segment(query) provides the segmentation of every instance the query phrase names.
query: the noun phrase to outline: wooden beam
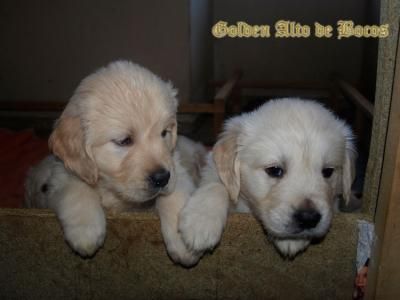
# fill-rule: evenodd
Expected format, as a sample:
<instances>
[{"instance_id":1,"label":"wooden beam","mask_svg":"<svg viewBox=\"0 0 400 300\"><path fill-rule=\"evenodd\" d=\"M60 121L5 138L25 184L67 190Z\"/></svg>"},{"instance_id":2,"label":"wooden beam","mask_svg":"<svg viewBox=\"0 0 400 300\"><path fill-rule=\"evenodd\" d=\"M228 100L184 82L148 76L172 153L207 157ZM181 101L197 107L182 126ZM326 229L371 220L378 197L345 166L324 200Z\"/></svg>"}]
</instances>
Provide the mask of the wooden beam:
<instances>
[{"instance_id":1,"label":"wooden beam","mask_svg":"<svg viewBox=\"0 0 400 300\"><path fill-rule=\"evenodd\" d=\"M242 72L238 70L239 71L235 71L235 72L231 78L218 90L214 98L215 99L222 99L226 101L226 100L230 95L232 93L235 86L241 77L242 76Z\"/></svg>"},{"instance_id":2,"label":"wooden beam","mask_svg":"<svg viewBox=\"0 0 400 300\"><path fill-rule=\"evenodd\" d=\"M385 147L384 158L381 183L379 187L375 223L376 239L368 275L367 294L367 299L400 299L400 263L399 259L400 247L400 40L398 38L397 57L392 97L390 108L388 132Z\"/></svg>"},{"instance_id":3,"label":"wooden beam","mask_svg":"<svg viewBox=\"0 0 400 300\"><path fill-rule=\"evenodd\" d=\"M239 88L245 89L249 88L260 89L317 89L323 90L328 89L332 86L330 81L300 81L278 80L239 80L236 85ZM222 81L216 81L211 83L212 86L220 86L225 83Z\"/></svg>"},{"instance_id":4,"label":"wooden beam","mask_svg":"<svg viewBox=\"0 0 400 300\"><path fill-rule=\"evenodd\" d=\"M209 114L216 113L223 113L225 108L214 105L214 103L184 103L179 105L178 110L179 113L211 113Z\"/></svg>"},{"instance_id":5,"label":"wooden beam","mask_svg":"<svg viewBox=\"0 0 400 300\"><path fill-rule=\"evenodd\" d=\"M343 93L347 96L350 101L352 102L363 111L366 115L368 118L372 119L374 112L374 107L372 103L366 98L355 88L351 85L343 80L339 79L336 82L340 88Z\"/></svg>"},{"instance_id":6,"label":"wooden beam","mask_svg":"<svg viewBox=\"0 0 400 300\"><path fill-rule=\"evenodd\" d=\"M53 101L39 101L31 100L33 101L23 100L16 100L12 101L9 100L5 101L0 101L0 110L3 111L33 112L56 111L62 111L65 107L67 103L66 101L55 100Z\"/></svg>"}]
</instances>

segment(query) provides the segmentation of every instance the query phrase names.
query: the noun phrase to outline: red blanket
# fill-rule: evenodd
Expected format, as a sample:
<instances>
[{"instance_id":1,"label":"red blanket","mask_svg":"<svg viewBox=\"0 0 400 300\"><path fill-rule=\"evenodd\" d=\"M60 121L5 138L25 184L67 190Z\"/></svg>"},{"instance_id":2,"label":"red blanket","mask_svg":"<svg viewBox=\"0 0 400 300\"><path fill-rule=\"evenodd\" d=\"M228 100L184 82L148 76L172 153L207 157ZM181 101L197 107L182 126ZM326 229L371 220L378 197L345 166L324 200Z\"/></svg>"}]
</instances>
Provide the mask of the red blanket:
<instances>
[{"instance_id":1,"label":"red blanket","mask_svg":"<svg viewBox=\"0 0 400 300\"><path fill-rule=\"evenodd\" d=\"M38 138L31 129L18 132L15 132L0 128L0 207L6 207L17 208L22 206L24 195L24 183L26 175L30 167L37 163L49 153L48 147L46 139Z\"/></svg>"}]
</instances>

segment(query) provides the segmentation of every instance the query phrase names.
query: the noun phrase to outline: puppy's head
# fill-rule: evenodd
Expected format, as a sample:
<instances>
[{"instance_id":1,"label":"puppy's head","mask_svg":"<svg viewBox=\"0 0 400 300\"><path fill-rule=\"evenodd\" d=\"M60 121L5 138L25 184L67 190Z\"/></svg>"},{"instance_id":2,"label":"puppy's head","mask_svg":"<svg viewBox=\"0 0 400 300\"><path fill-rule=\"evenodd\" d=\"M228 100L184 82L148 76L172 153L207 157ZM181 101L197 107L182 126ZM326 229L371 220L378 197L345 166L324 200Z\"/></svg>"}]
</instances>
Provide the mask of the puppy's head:
<instances>
[{"instance_id":1,"label":"puppy's head","mask_svg":"<svg viewBox=\"0 0 400 300\"><path fill-rule=\"evenodd\" d=\"M64 161L65 166L90 185L100 184L125 199L131 201L147 201L162 193L169 193L174 187L176 179L172 155L175 147L177 134L176 112L177 106L176 92L170 83L165 82L145 68L126 61L120 61L112 63L89 76L82 81L56 124L49 141L50 149Z\"/></svg>"},{"instance_id":2,"label":"puppy's head","mask_svg":"<svg viewBox=\"0 0 400 300\"><path fill-rule=\"evenodd\" d=\"M352 142L353 138L351 131L347 125L333 116L331 112L315 102L292 99L282 99L267 103L254 112L231 119L226 125L224 133L214 149L214 158L220 178L227 188L232 199L236 200L239 195L247 201L254 214L259 218L268 232L279 238L307 238L323 236L330 226L335 198L340 192L347 201L350 195L351 184L354 178L354 166L355 150Z\"/></svg>"}]
</instances>

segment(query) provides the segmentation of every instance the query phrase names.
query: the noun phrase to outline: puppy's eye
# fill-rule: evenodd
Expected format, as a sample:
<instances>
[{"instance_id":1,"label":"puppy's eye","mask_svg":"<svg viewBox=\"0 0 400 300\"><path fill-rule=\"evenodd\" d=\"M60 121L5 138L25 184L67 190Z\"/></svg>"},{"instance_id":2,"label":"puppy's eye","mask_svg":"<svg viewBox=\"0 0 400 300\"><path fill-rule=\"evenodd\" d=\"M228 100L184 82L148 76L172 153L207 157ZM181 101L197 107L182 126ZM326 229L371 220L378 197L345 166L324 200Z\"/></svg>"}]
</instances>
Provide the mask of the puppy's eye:
<instances>
[{"instance_id":1,"label":"puppy's eye","mask_svg":"<svg viewBox=\"0 0 400 300\"><path fill-rule=\"evenodd\" d=\"M116 139L112 140L115 144L122 147L129 146L133 144L133 141L131 137L129 136L126 137L122 139Z\"/></svg>"},{"instance_id":2,"label":"puppy's eye","mask_svg":"<svg viewBox=\"0 0 400 300\"><path fill-rule=\"evenodd\" d=\"M167 136L167 135L170 131L168 129L164 129L161 133L161 135L163 138Z\"/></svg>"},{"instance_id":3,"label":"puppy's eye","mask_svg":"<svg viewBox=\"0 0 400 300\"><path fill-rule=\"evenodd\" d=\"M284 174L284 170L281 167L277 166L273 166L265 169L265 171L270 177L277 178L282 178Z\"/></svg>"},{"instance_id":4,"label":"puppy's eye","mask_svg":"<svg viewBox=\"0 0 400 300\"><path fill-rule=\"evenodd\" d=\"M334 171L334 168L330 167L326 168L323 168L322 170L322 174L324 178L330 178L332 175Z\"/></svg>"}]
</instances>

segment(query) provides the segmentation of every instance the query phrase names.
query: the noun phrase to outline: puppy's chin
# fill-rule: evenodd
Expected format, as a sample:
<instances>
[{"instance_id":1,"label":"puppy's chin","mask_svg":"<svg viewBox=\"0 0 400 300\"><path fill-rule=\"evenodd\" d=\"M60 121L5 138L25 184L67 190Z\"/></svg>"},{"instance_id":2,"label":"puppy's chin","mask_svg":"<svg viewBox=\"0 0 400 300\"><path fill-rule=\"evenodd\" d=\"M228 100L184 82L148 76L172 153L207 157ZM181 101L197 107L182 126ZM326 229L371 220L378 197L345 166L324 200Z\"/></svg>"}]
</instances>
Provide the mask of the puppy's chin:
<instances>
[{"instance_id":1,"label":"puppy's chin","mask_svg":"<svg viewBox=\"0 0 400 300\"><path fill-rule=\"evenodd\" d=\"M274 232L267 229L266 229L269 234L270 234L274 237L281 239L308 239L321 238L327 234L328 230L321 231L319 230L296 230L285 232Z\"/></svg>"},{"instance_id":2,"label":"puppy's chin","mask_svg":"<svg viewBox=\"0 0 400 300\"><path fill-rule=\"evenodd\" d=\"M321 238L326 235L329 230L332 218L329 216L324 216L321 222L317 227L310 229L302 229L290 222L287 224L280 226L272 226L264 219L261 220L264 228L267 233L272 236L279 239L308 239Z\"/></svg>"},{"instance_id":3,"label":"puppy's chin","mask_svg":"<svg viewBox=\"0 0 400 300\"><path fill-rule=\"evenodd\" d=\"M166 196L168 195L173 191L167 186L163 188L153 189L128 189L127 191L121 192L117 192L119 196L127 202L142 203L154 200L155 199L160 196Z\"/></svg>"}]
</instances>

